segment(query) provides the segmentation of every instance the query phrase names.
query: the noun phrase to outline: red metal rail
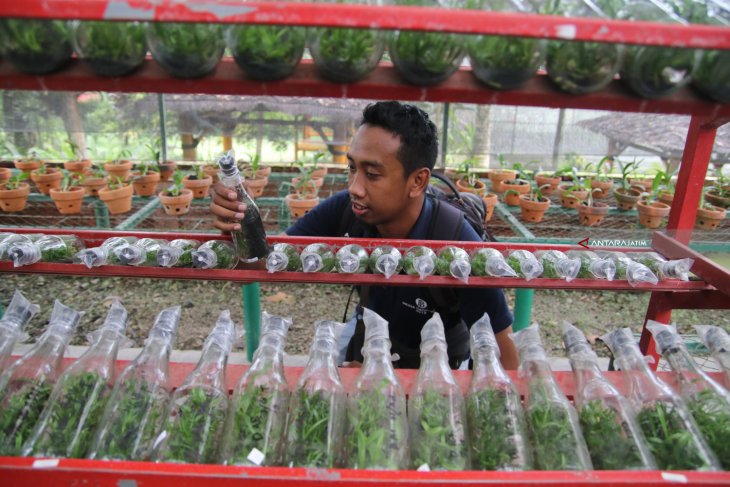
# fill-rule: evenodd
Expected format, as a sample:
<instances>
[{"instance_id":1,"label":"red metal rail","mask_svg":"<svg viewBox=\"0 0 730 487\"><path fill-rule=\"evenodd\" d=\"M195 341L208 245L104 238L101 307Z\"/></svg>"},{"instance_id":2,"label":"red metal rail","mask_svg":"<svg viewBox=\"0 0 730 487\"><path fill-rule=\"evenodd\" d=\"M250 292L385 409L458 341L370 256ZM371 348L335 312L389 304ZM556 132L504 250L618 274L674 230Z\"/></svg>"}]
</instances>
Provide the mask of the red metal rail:
<instances>
[{"instance_id":1,"label":"red metal rail","mask_svg":"<svg viewBox=\"0 0 730 487\"><path fill-rule=\"evenodd\" d=\"M326 3L261 2L244 2L240 0L188 0L184 2L173 0L26 0L21 2L6 0L0 3L0 17L100 20L125 20L280 24L312 26L335 26L385 29L426 30L471 34L476 33L545 38L702 48L730 49L730 29L710 26L688 26L640 22L489 12L470 10L451 10L423 7L350 5Z\"/></svg>"}]
</instances>

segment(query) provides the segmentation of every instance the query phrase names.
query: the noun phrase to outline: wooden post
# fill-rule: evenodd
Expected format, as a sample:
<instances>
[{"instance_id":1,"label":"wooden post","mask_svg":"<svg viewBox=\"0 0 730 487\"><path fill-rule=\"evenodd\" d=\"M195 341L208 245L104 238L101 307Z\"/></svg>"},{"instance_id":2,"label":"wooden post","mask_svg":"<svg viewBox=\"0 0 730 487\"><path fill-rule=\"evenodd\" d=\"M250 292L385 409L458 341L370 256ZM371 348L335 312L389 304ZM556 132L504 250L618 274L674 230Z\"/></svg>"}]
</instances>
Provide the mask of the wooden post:
<instances>
[{"instance_id":1,"label":"wooden post","mask_svg":"<svg viewBox=\"0 0 730 487\"><path fill-rule=\"evenodd\" d=\"M197 145L194 140L193 135L188 133L181 134L181 138L183 153L183 160L188 161L196 161L196 149Z\"/></svg>"},{"instance_id":2,"label":"wooden post","mask_svg":"<svg viewBox=\"0 0 730 487\"><path fill-rule=\"evenodd\" d=\"M223 135L222 138L223 151L226 152L232 149L232 136L230 135Z\"/></svg>"}]
</instances>

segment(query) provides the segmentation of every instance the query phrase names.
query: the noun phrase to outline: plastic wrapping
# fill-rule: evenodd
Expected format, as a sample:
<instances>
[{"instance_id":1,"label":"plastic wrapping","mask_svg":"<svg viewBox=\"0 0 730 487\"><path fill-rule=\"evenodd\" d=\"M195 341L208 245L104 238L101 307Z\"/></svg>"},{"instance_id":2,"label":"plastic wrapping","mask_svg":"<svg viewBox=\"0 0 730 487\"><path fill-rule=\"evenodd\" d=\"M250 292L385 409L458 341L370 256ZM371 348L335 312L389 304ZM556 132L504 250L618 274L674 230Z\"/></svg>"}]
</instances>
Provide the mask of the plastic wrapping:
<instances>
[{"instance_id":1,"label":"plastic wrapping","mask_svg":"<svg viewBox=\"0 0 730 487\"><path fill-rule=\"evenodd\" d=\"M123 237L112 237L104 241L100 246L84 249L76 253L74 260L83 263L89 268L97 267L109 264L118 264L120 263L113 250L124 245L130 245L136 243L139 238L131 236Z\"/></svg>"},{"instance_id":2,"label":"plastic wrapping","mask_svg":"<svg viewBox=\"0 0 730 487\"><path fill-rule=\"evenodd\" d=\"M518 273L511 267L507 263L503 255L498 250L491 248L479 248L471 252L470 259L473 275L478 276L503 277L518 277Z\"/></svg>"},{"instance_id":3,"label":"plastic wrapping","mask_svg":"<svg viewBox=\"0 0 730 487\"><path fill-rule=\"evenodd\" d=\"M538 470L591 470L592 466L589 453L580 429L578 416L573 406L556 383L540 339L539 326L533 325L510 335L520 356L519 374L526 379L528 386L525 402L526 416L532 442L534 455L534 467Z\"/></svg>"},{"instance_id":4,"label":"plastic wrapping","mask_svg":"<svg viewBox=\"0 0 730 487\"><path fill-rule=\"evenodd\" d=\"M724 470L730 470L730 393L706 374L693 360L676 329L673 325L667 325L648 320L647 327L654 337L657 350L668 362L679 384L680 393L706 442L715 455Z\"/></svg>"},{"instance_id":5,"label":"plastic wrapping","mask_svg":"<svg viewBox=\"0 0 730 487\"><path fill-rule=\"evenodd\" d=\"M115 247L112 251L116 261L123 265L138 266L157 266L157 254L163 245L168 246L169 242L161 239L143 238L132 243L124 244Z\"/></svg>"},{"instance_id":6,"label":"plastic wrapping","mask_svg":"<svg viewBox=\"0 0 730 487\"><path fill-rule=\"evenodd\" d=\"M44 236L43 234L13 234L9 233L0 235L0 260L12 260L8 252L13 246L20 244L30 244L35 241L36 241Z\"/></svg>"},{"instance_id":7,"label":"plastic wrapping","mask_svg":"<svg viewBox=\"0 0 730 487\"><path fill-rule=\"evenodd\" d=\"M427 246L415 246L408 249L403 256L404 269L407 275L418 275L421 280L435 273L436 269L436 263L438 258L435 252Z\"/></svg>"},{"instance_id":8,"label":"plastic wrapping","mask_svg":"<svg viewBox=\"0 0 730 487\"><path fill-rule=\"evenodd\" d=\"M82 356L64 371L55 386L48 402L29 441L23 447L23 456L83 458L87 456L95 430L99 426L102 415L114 383L114 367L119 347L124 338L128 317L127 311L119 301L114 300L102 325L98 330L95 340Z\"/></svg>"},{"instance_id":9,"label":"plastic wrapping","mask_svg":"<svg viewBox=\"0 0 730 487\"><path fill-rule=\"evenodd\" d=\"M83 241L74 235L44 235L36 239L31 243L24 243L18 242L10 245L7 251L7 255L13 262L15 267L19 267L33 264L37 262L46 262L67 263L72 261L77 252L85 248Z\"/></svg>"},{"instance_id":10,"label":"plastic wrapping","mask_svg":"<svg viewBox=\"0 0 730 487\"><path fill-rule=\"evenodd\" d=\"M364 359L363 365L354 383L353 391L348 395L347 416L347 467L356 469L403 470L409 468L408 424L405 393L394 372L391 360L388 322L370 309L365 308L363 312L363 320L365 324L365 337L362 351Z\"/></svg>"},{"instance_id":11,"label":"plastic wrapping","mask_svg":"<svg viewBox=\"0 0 730 487\"><path fill-rule=\"evenodd\" d=\"M335 269L336 261L335 256L330 246L322 243L315 243L309 245L303 249L300 255L302 266L304 272L331 272Z\"/></svg>"},{"instance_id":12,"label":"plastic wrapping","mask_svg":"<svg viewBox=\"0 0 730 487\"><path fill-rule=\"evenodd\" d=\"M307 29L302 27L279 25L252 25L238 24L227 27L225 35L226 43L237 64L251 80L270 81L282 79L290 75L301 60L305 46Z\"/></svg>"},{"instance_id":13,"label":"plastic wrapping","mask_svg":"<svg viewBox=\"0 0 730 487\"><path fill-rule=\"evenodd\" d=\"M200 244L197 240L183 239L176 239L167 244L160 245L156 257L157 264L162 267L193 267L192 253Z\"/></svg>"},{"instance_id":14,"label":"plastic wrapping","mask_svg":"<svg viewBox=\"0 0 730 487\"><path fill-rule=\"evenodd\" d=\"M180 305L163 310L159 313L145 343L144 348L131 364L125 368L116 382L89 453L90 458L108 460L149 460L152 451L153 443L164 420L164 414L170 395L169 373L168 369L170 352L175 338L181 310Z\"/></svg>"},{"instance_id":15,"label":"plastic wrapping","mask_svg":"<svg viewBox=\"0 0 730 487\"><path fill-rule=\"evenodd\" d=\"M22 446L29 438L49 398L61 368L61 363L66 347L74 332L80 318L80 313L56 300L51 315L47 329L39 338L34 346L0 375L0 455L17 455L21 453Z\"/></svg>"},{"instance_id":16,"label":"plastic wrapping","mask_svg":"<svg viewBox=\"0 0 730 487\"><path fill-rule=\"evenodd\" d=\"M703 438L685 403L669 386L656 377L647 364L629 328L621 328L605 335L600 339L610 348L627 384L628 396L637 412L637 421L647 440L648 445L660 469L667 470L716 470L719 466L716 459Z\"/></svg>"},{"instance_id":17,"label":"plastic wrapping","mask_svg":"<svg viewBox=\"0 0 730 487\"><path fill-rule=\"evenodd\" d=\"M71 21L70 25L72 32L72 41L75 52L92 70L97 76L120 77L133 71L143 63L147 50L145 38L145 27L143 23L133 22L76 21Z\"/></svg>"},{"instance_id":18,"label":"plastic wrapping","mask_svg":"<svg viewBox=\"0 0 730 487\"><path fill-rule=\"evenodd\" d=\"M699 64L693 75L692 83L698 89L718 102L725 103L730 102L730 85L727 81L730 68L730 50L704 50ZM703 7L713 7L707 9L706 15L702 15L698 18L688 17L680 12L683 17L693 23L700 23L726 27L730 26L730 7L725 3L724 7L715 2L709 4L705 2L692 2L691 7L700 7L695 10L699 11ZM674 2L675 5L688 6L687 2Z\"/></svg>"},{"instance_id":19,"label":"plastic wrapping","mask_svg":"<svg viewBox=\"0 0 730 487\"><path fill-rule=\"evenodd\" d=\"M581 268L581 260L576 257L571 258L561 251L555 250L548 250L544 251L537 251L534 255L541 263L543 267L542 277L549 278L562 278L569 282L576 278Z\"/></svg>"},{"instance_id":20,"label":"plastic wrapping","mask_svg":"<svg viewBox=\"0 0 730 487\"><path fill-rule=\"evenodd\" d=\"M389 245L383 245L377 247L371 251L370 258L369 267L373 273L384 275L386 279L388 279L402 270L403 264L401 252L396 248Z\"/></svg>"},{"instance_id":21,"label":"plastic wrapping","mask_svg":"<svg viewBox=\"0 0 730 487\"><path fill-rule=\"evenodd\" d=\"M336 254L337 270L342 273L357 273L359 274L367 272L369 257L367 252L362 246L355 244L348 244L339 249Z\"/></svg>"},{"instance_id":22,"label":"plastic wrapping","mask_svg":"<svg viewBox=\"0 0 730 487\"><path fill-rule=\"evenodd\" d=\"M232 269L236 267L238 260L236 256L234 247L230 242L221 240L210 240L200 245L196 250L191 253L194 267L204 269Z\"/></svg>"},{"instance_id":23,"label":"plastic wrapping","mask_svg":"<svg viewBox=\"0 0 730 487\"><path fill-rule=\"evenodd\" d=\"M463 249L452 246L447 246L439 250L438 254L438 258L436 262L436 274L444 276L451 276L468 284L468 279L471 272L471 265L468 254Z\"/></svg>"},{"instance_id":24,"label":"plastic wrapping","mask_svg":"<svg viewBox=\"0 0 730 487\"><path fill-rule=\"evenodd\" d=\"M637 262L646 266L653 271L655 275L661 279L678 279L685 281L689 281L689 272L695 260L689 258L672 260L668 260L656 252L636 252L627 254L628 257Z\"/></svg>"},{"instance_id":25,"label":"plastic wrapping","mask_svg":"<svg viewBox=\"0 0 730 487\"><path fill-rule=\"evenodd\" d=\"M540 261L539 262L531 252L524 250L516 250L509 253L507 260L508 265L517 273L522 276L528 281L541 276L543 272L543 267Z\"/></svg>"},{"instance_id":26,"label":"plastic wrapping","mask_svg":"<svg viewBox=\"0 0 730 487\"><path fill-rule=\"evenodd\" d=\"M466 408L469 427L469 442L472 470L528 470L532 468L532 455L520 395L499 361L500 353L489 317L486 313L471 328L471 351L474 362L474 369L466 400Z\"/></svg>"},{"instance_id":27,"label":"plastic wrapping","mask_svg":"<svg viewBox=\"0 0 730 487\"><path fill-rule=\"evenodd\" d=\"M164 22L151 22L146 25L146 37L148 45L153 57L170 75L181 78L198 78L206 75L213 71L221 58L225 47L222 25L213 23L186 23Z\"/></svg>"},{"instance_id":28,"label":"plastic wrapping","mask_svg":"<svg viewBox=\"0 0 730 487\"><path fill-rule=\"evenodd\" d=\"M466 470L470 466L466 425L466 415L464 399L449 367L443 324L438 312L434 314L421 329L421 364L408 401L408 412L411 453L411 466L417 469L440 470Z\"/></svg>"},{"instance_id":29,"label":"plastic wrapping","mask_svg":"<svg viewBox=\"0 0 730 487\"><path fill-rule=\"evenodd\" d=\"M612 281L616 274L616 263L611 258L602 258L594 252L590 251L575 251L571 250L565 254L570 258L579 258L581 263L577 278L598 279L604 279Z\"/></svg>"},{"instance_id":30,"label":"plastic wrapping","mask_svg":"<svg viewBox=\"0 0 730 487\"><path fill-rule=\"evenodd\" d=\"M718 363L725 374L725 387L730 390L730 335L723 329L717 326L701 325L695 325L695 329L698 335Z\"/></svg>"},{"instance_id":31,"label":"plastic wrapping","mask_svg":"<svg viewBox=\"0 0 730 487\"><path fill-rule=\"evenodd\" d=\"M294 272L301 271L301 260L298 252L295 246L287 243L276 243L267 257L266 262L266 268L269 273L284 271Z\"/></svg>"},{"instance_id":32,"label":"plastic wrapping","mask_svg":"<svg viewBox=\"0 0 730 487\"><path fill-rule=\"evenodd\" d=\"M633 470L656 469L656 463L649 450L646 440L637 423L635 412L630 404L608 380L602 375L596 355L591 348L582 332L570 323L563 322L563 342L567 351L576 381L576 385L574 401L577 408L582 432L588 448L594 468L598 470Z\"/></svg>"},{"instance_id":33,"label":"plastic wrapping","mask_svg":"<svg viewBox=\"0 0 730 487\"><path fill-rule=\"evenodd\" d=\"M283 359L284 347L288 330L292 323L291 319L270 315L264 311L263 316L263 333L251 365L236 385L231 403L231 413L228 415L222 447L221 460L224 464L258 466L282 465L286 442L286 421L290 395L288 383L284 374Z\"/></svg>"},{"instance_id":34,"label":"plastic wrapping","mask_svg":"<svg viewBox=\"0 0 730 487\"><path fill-rule=\"evenodd\" d=\"M658 277L648 267L635 261L630 258L623 252L599 251L598 255L603 258L609 258L613 260L616 266L616 279L626 279L631 286L635 286L640 283L658 284Z\"/></svg>"},{"instance_id":35,"label":"plastic wrapping","mask_svg":"<svg viewBox=\"0 0 730 487\"><path fill-rule=\"evenodd\" d=\"M230 317L230 312L226 310L221 312L213 329L206 339L201 356L195 368L172 395L166 414L166 419L160 433L155 440L153 458L158 461L190 463L217 463L219 449L223 435L228 408L228 393L225 382L225 369L235 336L235 326Z\"/></svg>"},{"instance_id":36,"label":"plastic wrapping","mask_svg":"<svg viewBox=\"0 0 730 487\"><path fill-rule=\"evenodd\" d=\"M336 364L338 353L337 344L344 325L333 321L318 321L315 326L315 332L307 364L297 384L291 403L288 424L286 463L291 467L320 467L331 468L343 465L345 460L343 456L345 443L344 433L346 418L346 392L341 382Z\"/></svg>"},{"instance_id":37,"label":"plastic wrapping","mask_svg":"<svg viewBox=\"0 0 730 487\"><path fill-rule=\"evenodd\" d=\"M6 370L10 364L12 351L15 345L24 335L23 329L25 325L41 309L38 305L30 302L20 291L16 289L10 302L4 310L4 314L0 320L0 371Z\"/></svg>"}]
</instances>

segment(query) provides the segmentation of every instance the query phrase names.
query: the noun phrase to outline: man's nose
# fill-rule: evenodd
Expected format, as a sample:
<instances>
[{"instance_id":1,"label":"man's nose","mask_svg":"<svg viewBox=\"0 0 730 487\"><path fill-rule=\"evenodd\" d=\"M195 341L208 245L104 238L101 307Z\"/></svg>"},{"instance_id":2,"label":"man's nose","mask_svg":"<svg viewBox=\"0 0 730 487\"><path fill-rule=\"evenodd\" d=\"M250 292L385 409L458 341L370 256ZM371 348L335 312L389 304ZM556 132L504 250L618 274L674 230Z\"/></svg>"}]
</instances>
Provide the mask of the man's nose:
<instances>
[{"instance_id":1,"label":"man's nose","mask_svg":"<svg viewBox=\"0 0 730 487\"><path fill-rule=\"evenodd\" d=\"M354 172L349 175L348 190L351 196L357 198L364 198L365 194L365 188L362 179L362 175L359 175L358 172Z\"/></svg>"}]
</instances>

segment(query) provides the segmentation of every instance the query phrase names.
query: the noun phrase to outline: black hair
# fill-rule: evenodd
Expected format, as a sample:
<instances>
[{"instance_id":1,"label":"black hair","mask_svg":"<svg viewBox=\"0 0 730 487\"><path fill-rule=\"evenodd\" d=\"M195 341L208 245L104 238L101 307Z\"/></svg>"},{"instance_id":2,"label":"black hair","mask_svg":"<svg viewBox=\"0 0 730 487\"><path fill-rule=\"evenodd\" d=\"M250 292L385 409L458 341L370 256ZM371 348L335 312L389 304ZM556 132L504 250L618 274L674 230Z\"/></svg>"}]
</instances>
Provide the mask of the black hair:
<instances>
[{"instance_id":1,"label":"black hair","mask_svg":"<svg viewBox=\"0 0 730 487\"><path fill-rule=\"evenodd\" d=\"M404 174L407 178L412 172L423 167L433 170L436 162L438 151L438 138L436 126L429 118L427 113L414 105L404 104L397 101L381 101L368 105L364 110L360 125L365 124L382 128L400 137L401 143L397 156L404 168Z\"/></svg>"}]
</instances>

